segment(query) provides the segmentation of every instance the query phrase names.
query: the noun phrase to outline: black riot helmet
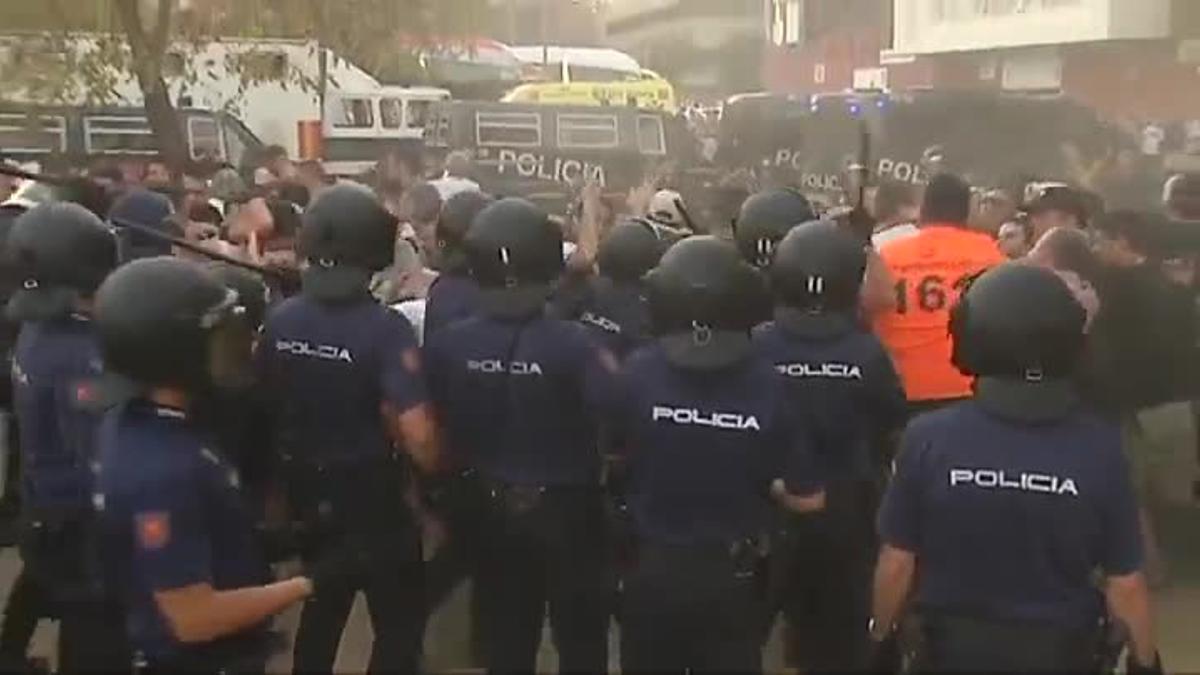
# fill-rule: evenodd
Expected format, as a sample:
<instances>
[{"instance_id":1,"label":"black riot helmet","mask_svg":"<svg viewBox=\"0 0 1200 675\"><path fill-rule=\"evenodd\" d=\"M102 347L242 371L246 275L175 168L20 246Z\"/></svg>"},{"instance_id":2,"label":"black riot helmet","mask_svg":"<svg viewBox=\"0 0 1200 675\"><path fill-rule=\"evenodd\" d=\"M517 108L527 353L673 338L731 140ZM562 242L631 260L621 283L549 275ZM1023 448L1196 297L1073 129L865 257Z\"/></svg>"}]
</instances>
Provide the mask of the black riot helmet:
<instances>
[{"instance_id":1,"label":"black riot helmet","mask_svg":"<svg viewBox=\"0 0 1200 675\"><path fill-rule=\"evenodd\" d=\"M245 374L238 370L248 363L249 346L242 316L244 312L235 292L227 288L199 264L172 257L157 257L138 260L121 267L108 277L96 294L95 320L104 361L111 372L144 387L171 386L194 392L203 391L210 385L236 381Z\"/></svg>"},{"instance_id":2,"label":"black riot helmet","mask_svg":"<svg viewBox=\"0 0 1200 675\"><path fill-rule=\"evenodd\" d=\"M777 321L804 334L821 333L824 326L843 325L857 306L867 260L862 240L831 221L813 221L793 228L778 245L770 270L771 289L775 296Z\"/></svg>"},{"instance_id":3,"label":"black riot helmet","mask_svg":"<svg viewBox=\"0 0 1200 675\"><path fill-rule=\"evenodd\" d=\"M765 285L760 274L740 257L734 246L713 236L699 236L685 239L673 245L663 256L657 267L647 275L648 295L652 326L670 361L684 369L711 370L727 367L745 358L751 351L751 330L757 322L757 315L766 295Z\"/></svg>"},{"instance_id":4,"label":"black riot helmet","mask_svg":"<svg viewBox=\"0 0 1200 675\"><path fill-rule=\"evenodd\" d=\"M463 242L475 218L488 206L496 200L492 196L477 190L468 190L453 195L443 203L435 231L438 253L437 267L441 272L453 274L465 274L469 268L463 248Z\"/></svg>"},{"instance_id":5,"label":"black riot helmet","mask_svg":"<svg viewBox=\"0 0 1200 675\"><path fill-rule=\"evenodd\" d=\"M19 321L34 321L66 316L77 309L77 300L91 297L104 279L118 264L117 238L96 215L80 205L67 202L57 202L38 205L17 218L9 232L5 248L11 270L19 286L8 304L9 317Z\"/></svg>"},{"instance_id":6,"label":"black riot helmet","mask_svg":"<svg viewBox=\"0 0 1200 675\"><path fill-rule=\"evenodd\" d=\"M779 189L760 192L750 196L743 204L735 224L735 240L743 258L757 267L766 268L770 263L775 247L794 226L814 220L817 216L811 203L803 194L791 189Z\"/></svg>"},{"instance_id":7,"label":"black riot helmet","mask_svg":"<svg viewBox=\"0 0 1200 675\"><path fill-rule=\"evenodd\" d=\"M673 230L657 227L655 223L641 219L628 219L614 226L598 247L596 260L599 274L617 283L633 283L638 281L657 264L669 246L680 238Z\"/></svg>"},{"instance_id":8,"label":"black riot helmet","mask_svg":"<svg viewBox=\"0 0 1200 675\"><path fill-rule=\"evenodd\" d=\"M207 264L208 272L227 288L237 293L239 303L245 310L245 322L251 328L258 331L264 323L270 299L270 290L261 276L247 269L219 261L214 261Z\"/></svg>"},{"instance_id":9,"label":"black riot helmet","mask_svg":"<svg viewBox=\"0 0 1200 675\"><path fill-rule=\"evenodd\" d=\"M1002 414L1023 419L1035 420L1061 413L1065 405L1073 405L1075 399L1070 380L1085 345L1086 313L1062 279L1050 270L1020 263L1007 263L984 273L972 283L951 312L950 328L953 339L952 362L965 374L978 377L976 398Z\"/></svg>"},{"instance_id":10,"label":"black riot helmet","mask_svg":"<svg viewBox=\"0 0 1200 675\"><path fill-rule=\"evenodd\" d=\"M541 311L564 267L562 232L546 213L527 200L516 198L505 198L491 204L477 215L464 241L467 258L472 275L481 290L480 304L487 313L502 317L525 317Z\"/></svg>"},{"instance_id":11,"label":"black riot helmet","mask_svg":"<svg viewBox=\"0 0 1200 675\"><path fill-rule=\"evenodd\" d=\"M372 274L387 267L392 263L398 220L387 211L367 187L350 184L340 184L321 191L304 214L298 242L300 256L309 262L303 274L303 292L322 302L345 302L369 297L368 287Z\"/></svg>"}]
</instances>

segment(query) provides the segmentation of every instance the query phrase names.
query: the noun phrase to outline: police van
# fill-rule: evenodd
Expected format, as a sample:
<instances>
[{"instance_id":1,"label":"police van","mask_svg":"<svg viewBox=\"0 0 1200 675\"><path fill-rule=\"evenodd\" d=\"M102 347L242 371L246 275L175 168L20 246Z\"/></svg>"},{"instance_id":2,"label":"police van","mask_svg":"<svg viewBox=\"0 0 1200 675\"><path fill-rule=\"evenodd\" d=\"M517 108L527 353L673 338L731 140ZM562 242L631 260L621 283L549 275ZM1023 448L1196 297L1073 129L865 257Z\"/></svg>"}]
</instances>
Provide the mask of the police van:
<instances>
[{"instance_id":1,"label":"police van","mask_svg":"<svg viewBox=\"0 0 1200 675\"><path fill-rule=\"evenodd\" d=\"M356 176L370 169L380 157L381 142L422 139L431 106L438 102L448 100L452 94L445 89L426 87L397 87L384 86L363 90L340 90L330 93L326 101L321 139L301 138L300 158L323 158L326 170L335 176Z\"/></svg>"},{"instance_id":2,"label":"police van","mask_svg":"<svg viewBox=\"0 0 1200 675\"><path fill-rule=\"evenodd\" d=\"M636 109L456 101L434 105L425 132L426 148L438 155L453 150L469 150L476 162L476 179L484 190L498 195L525 196L558 213L569 203L576 188L588 179L599 182L607 193L624 193L641 182L646 169L670 159L687 166L693 161L694 144L683 123L673 116L654 111Z\"/></svg>"},{"instance_id":3,"label":"police van","mask_svg":"<svg viewBox=\"0 0 1200 675\"><path fill-rule=\"evenodd\" d=\"M1063 98L986 92L931 92L892 93L873 91L810 96L755 94L733 97L724 103L719 134L718 162L730 168L751 168L761 176L817 194L839 194L847 167L856 162L863 123L870 132L872 172L877 178L923 184L939 166L958 172L978 186L1016 188L1032 178L1078 181L1081 168L1130 142L1118 128L1099 119L1094 111Z\"/></svg>"},{"instance_id":4,"label":"police van","mask_svg":"<svg viewBox=\"0 0 1200 675\"><path fill-rule=\"evenodd\" d=\"M64 160L75 166L82 166L93 160L104 158L127 164L144 163L160 154L153 132L142 107L61 107L0 105L0 154L18 162L43 164L57 160ZM177 110L192 160L239 166L246 155L263 145L238 119L226 113L190 108Z\"/></svg>"}]
</instances>

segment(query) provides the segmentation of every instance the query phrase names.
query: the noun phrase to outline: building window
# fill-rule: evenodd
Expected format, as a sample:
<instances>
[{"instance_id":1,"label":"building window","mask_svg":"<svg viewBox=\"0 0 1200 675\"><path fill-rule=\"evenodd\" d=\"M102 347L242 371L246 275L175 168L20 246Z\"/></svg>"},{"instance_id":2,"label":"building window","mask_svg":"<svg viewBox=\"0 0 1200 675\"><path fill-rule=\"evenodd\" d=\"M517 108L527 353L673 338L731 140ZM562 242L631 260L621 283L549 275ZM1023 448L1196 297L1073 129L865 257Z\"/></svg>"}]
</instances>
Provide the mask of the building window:
<instances>
[{"instance_id":1,"label":"building window","mask_svg":"<svg viewBox=\"0 0 1200 675\"><path fill-rule=\"evenodd\" d=\"M778 46L799 44L802 40L804 33L803 19L804 15L804 0L772 0L771 9L771 23L770 30L772 43Z\"/></svg>"},{"instance_id":2,"label":"building window","mask_svg":"<svg viewBox=\"0 0 1200 675\"><path fill-rule=\"evenodd\" d=\"M540 147L542 143L541 136L541 119L538 113L494 113L478 112L476 116L477 145L483 147Z\"/></svg>"},{"instance_id":3,"label":"building window","mask_svg":"<svg viewBox=\"0 0 1200 675\"><path fill-rule=\"evenodd\" d=\"M934 19L940 21L959 21L1037 12L1042 11L1051 11L1079 6L1083 0L932 0Z\"/></svg>"},{"instance_id":4,"label":"building window","mask_svg":"<svg viewBox=\"0 0 1200 675\"><path fill-rule=\"evenodd\" d=\"M616 148L618 143L617 118L611 115L558 115L557 120L557 139L559 148L590 149Z\"/></svg>"}]
</instances>

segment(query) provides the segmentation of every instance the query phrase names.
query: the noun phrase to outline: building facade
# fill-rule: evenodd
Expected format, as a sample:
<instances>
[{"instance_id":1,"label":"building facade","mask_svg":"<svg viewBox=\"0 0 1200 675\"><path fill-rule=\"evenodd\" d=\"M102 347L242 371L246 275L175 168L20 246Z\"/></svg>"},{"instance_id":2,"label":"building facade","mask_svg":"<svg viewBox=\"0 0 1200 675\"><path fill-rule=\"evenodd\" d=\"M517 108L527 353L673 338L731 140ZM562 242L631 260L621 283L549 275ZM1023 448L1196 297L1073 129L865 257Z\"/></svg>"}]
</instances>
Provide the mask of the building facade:
<instances>
[{"instance_id":1,"label":"building facade","mask_svg":"<svg viewBox=\"0 0 1200 675\"><path fill-rule=\"evenodd\" d=\"M1138 122L1200 118L1200 4L1189 0L834 0L768 0L766 31L770 37L763 61L764 79L771 90L799 93L839 91L856 86L895 89L929 88L948 89L961 88L1061 94L1091 105L1110 118Z\"/></svg>"},{"instance_id":2,"label":"building facade","mask_svg":"<svg viewBox=\"0 0 1200 675\"><path fill-rule=\"evenodd\" d=\"M644 67L654 70L671 80L684 96L712 98L760 88L759 63L763 43L762 24L763 0L608 0L605 12L606 41L609 46L625 51L639 60Z\"/></svg>"}]
</instances>

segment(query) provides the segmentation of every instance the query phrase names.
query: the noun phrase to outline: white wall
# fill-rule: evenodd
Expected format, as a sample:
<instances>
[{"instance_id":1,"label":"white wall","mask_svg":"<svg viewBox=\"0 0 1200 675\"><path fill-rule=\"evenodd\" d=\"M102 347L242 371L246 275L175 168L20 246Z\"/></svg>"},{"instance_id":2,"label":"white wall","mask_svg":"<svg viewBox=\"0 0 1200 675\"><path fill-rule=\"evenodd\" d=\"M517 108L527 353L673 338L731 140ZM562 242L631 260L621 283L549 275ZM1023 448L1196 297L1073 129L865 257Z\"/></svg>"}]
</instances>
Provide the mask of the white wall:
<instances>
[{"instance_id":1,"label":"white wall","mask_svg":"<svg viewBox=\"0 0 1200 675\"><path fill-rule=\"evenodd\" d=\"M973 0L893 0L895 12L894 52L904 54L926 54L1118 39L1162 38L1169 34L1169 0L989 0L988 4Z\"/></svg>"}]
</instances>

